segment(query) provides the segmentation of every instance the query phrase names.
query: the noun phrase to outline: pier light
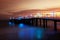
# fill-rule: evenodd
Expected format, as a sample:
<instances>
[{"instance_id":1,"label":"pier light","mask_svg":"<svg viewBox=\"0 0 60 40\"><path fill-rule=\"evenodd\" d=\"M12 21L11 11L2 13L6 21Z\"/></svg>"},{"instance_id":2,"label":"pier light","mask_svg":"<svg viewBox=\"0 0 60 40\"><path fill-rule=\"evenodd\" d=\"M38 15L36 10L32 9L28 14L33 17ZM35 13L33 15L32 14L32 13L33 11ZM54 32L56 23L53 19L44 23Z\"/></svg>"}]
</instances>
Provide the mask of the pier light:
<instances>
[{"instance_id":1,"label":"pier light","mask_svg":"<svg viewBox=\"0 0 60 40\"><path fill-rule=\"evenodd\" d=\"M55 12L55 16L57 17L60 17L60 12Z\"/></svg>"},{"instance_id":2,"label":"pier light","mask_svg":"<svg viewBox=\"0 0 60 40\"><path fill-rule=\"evenodd\" d=\"M11 19L12 19L12 17L8 18Z\"/></svg>"},{"instance_id":3,"label":"pier light","mask_svg":"<svg viewBox=\"0 0 60 40\"><path fill-rule=\"evenodd\" d=\"M50 13L44 13L44 17L54 17L54 13L52 12L48 12Z\"/></svg>"},{"instance_id":4,"label":"pier light","mask_svg":"<svg viewBox=\"0 0 60 40\"><path fill-rule=\"evenodd\" d=\"M41 13L37 13L34 17L42 17L42 14Z\"/></svg>"},{"instance_id":5,"label":"pier light","mask_svg":"<svg viewBox=\"0 0 60 40\"><path fill-rule=\"evenodd\" d=\"M24 18L25 17L20 16L16 18L19 20L20 20Z\"/></svg>"},{"instance_id":6,"label":"pier light","mask_svg":"<svg viewBox=\"0 0 60 40\"><path fill-rule=\"evenodd\" d=\"M11 18L14 19L14 17Z\"/></svg>"},{"instance_id":7,"label":"pier light","mask_svg":"<svg viewBox=\"0 0 60 40\"><path fill-rule=\"evenodd\" d=\"M9 19L14 19L14 17L10 17Z\"/></svg>"},{"instance_id":8,"label":"pier light","mask_svg":"<svg viewBox=\"0 0 60 40\"><path fill-rule=\"evenodd\" d=\"M54 16L54 13L50 13L51 16Z\"/></svg>"}]
</instances>

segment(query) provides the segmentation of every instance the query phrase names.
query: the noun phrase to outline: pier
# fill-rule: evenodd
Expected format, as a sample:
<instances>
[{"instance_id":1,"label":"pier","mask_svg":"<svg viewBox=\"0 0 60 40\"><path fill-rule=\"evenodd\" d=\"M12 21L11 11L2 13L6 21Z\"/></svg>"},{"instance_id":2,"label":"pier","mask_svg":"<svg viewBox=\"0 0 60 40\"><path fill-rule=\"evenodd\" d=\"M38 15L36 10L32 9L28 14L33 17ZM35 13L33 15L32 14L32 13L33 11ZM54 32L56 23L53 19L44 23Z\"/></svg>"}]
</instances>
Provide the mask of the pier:
<instances>
[{"instance_id":1,"label":"pier","mask_svg":"<svg viewBox=\"0 0 60 40\"><path fill-rule=\"evenodd\" d=\"M54 22L53 26L54 24L54 31L57 31L57 22L60 22L60 20L59 19L47 18L30 18L26 19L22 19L17 21L18 20L14 20L11 22L19 23L23 23L28 25L37 26L45 28L48 28L47 24L48 25L47 21L48 22L49 21L53 21ZM42 24L43 24L43 25L42 26Z\"/></svg>"}]
</instances>

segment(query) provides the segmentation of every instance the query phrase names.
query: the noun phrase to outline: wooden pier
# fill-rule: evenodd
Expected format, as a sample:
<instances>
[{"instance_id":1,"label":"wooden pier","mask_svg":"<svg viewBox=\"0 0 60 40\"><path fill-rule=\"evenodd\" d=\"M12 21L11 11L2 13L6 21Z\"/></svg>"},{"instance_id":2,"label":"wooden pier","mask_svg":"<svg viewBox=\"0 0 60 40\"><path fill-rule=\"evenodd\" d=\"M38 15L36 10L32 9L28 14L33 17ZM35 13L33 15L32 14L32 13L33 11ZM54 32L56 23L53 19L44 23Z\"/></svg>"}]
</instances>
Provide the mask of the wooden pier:
<instances>
[{"instance_id":1,"label":"wooden pier","mask_svg":"<svg viewBox=\"0 0 60 40\"><path fill-rule=\"evenodd\" d=\"M53 21L54 23L54 31L57 31L57 22L60 22L60 20L59 19L47 18L31 18L27 19L22 19L17 21L17 22L26 24L34 26L38 26L38 23L41 23L39 24L40 28L42 26L43 28L47 28L48 27L47 24L48 21ZM41 24L43 23L43 27ZM16 20L15 21L16 23ZM39 19L39 22L38 21ZM42 21L43 21L44 22L42 22Z\"/></svg>"}]
</instances>

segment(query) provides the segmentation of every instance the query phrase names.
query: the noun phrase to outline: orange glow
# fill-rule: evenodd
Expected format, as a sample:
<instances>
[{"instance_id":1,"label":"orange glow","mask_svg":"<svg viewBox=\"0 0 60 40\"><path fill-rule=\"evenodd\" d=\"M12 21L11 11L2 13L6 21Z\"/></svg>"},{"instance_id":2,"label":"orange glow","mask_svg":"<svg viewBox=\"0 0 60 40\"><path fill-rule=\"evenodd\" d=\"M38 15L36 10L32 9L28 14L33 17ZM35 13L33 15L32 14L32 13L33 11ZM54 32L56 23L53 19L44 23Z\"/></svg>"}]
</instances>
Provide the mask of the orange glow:
<instances>
[{"instance_id":1,"label":"orange glow","mask_svg":"<svg viewBox=\"0 0 60 40\"><path fill-rule=\"evenodd\" d=\"M60 17L60 12L56 12L55 15L55 16Z\"/></svg>"},{"instance_id":2,"label":"orange glow","mask_svg":"<svg viewBox=\"0 0 60 40\"><path fill-rule=\"evenodd\" d=\"M60 17L60 12L47 12L45 13L37 13L33 16L36 17L52 17L57 18L55 17Z\"/></svg>"},{"instance_id":3,"label":"orange glow","mask_svg":"<svg viewBox=\"0 0 60 40\"><path fill-rule=\"evenodd\" d=\"M36 16L38 17L42 17L42 14L41 13L37 13Z\"/></svg>"}]
</instances>

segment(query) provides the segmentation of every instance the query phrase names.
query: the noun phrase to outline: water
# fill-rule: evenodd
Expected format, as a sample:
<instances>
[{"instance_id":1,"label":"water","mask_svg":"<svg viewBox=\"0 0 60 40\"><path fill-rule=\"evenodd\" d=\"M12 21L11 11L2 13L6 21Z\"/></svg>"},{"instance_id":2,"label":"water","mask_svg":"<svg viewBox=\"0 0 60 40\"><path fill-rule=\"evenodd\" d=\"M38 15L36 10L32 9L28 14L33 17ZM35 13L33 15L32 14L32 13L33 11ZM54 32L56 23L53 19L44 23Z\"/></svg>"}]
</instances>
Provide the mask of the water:
<instances>
[{"instance_id":1,"label":"water","mask_svg":"<svg viewBox=\"0 0 60 40\"><path fill-rule=\"evenodd\" d=\"M32 26L28 26L23 24L19 24L18 28L20 29L18 33L19 38L24 39L34 39L34 38L38 39L42 39L44 30L43 28L41 29L42 28L37 28Z\"/></svg>"},{"instance_id":2,"label":"water","mask_svg":"<svg viewBox=\"0 0 60 40\"><path fill-rule=\"evenodd\" d=\"M47 29L41 28L39 27L26 25L22 23L16 25L16 24L9 22L8 21L7 25L3 25L7 23L2 24L2 26L0 26L0 27L4 27L2 28L0 28L0 40L40 40L44 39L45 40L49 40L47 38L51 39L55 36L52 35L56 35L56 32L52 31L52 32L48 30L47 32ZM55 38L59 38L60 36L58 37ZM52 38L50 37L53 36Z\"/></svg>"}]
</instances>

